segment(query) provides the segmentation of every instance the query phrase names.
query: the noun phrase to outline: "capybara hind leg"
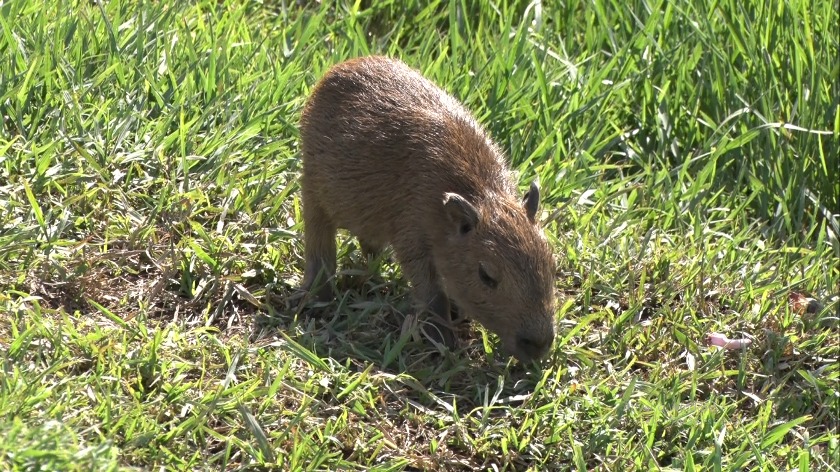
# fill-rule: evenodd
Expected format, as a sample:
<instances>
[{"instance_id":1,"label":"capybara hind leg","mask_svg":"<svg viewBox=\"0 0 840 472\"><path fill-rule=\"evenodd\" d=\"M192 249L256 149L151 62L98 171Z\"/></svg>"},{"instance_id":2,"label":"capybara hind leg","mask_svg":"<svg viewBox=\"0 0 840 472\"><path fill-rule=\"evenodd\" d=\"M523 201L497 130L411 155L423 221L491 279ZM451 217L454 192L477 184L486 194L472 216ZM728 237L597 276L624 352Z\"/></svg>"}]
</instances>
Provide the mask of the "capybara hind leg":
<instances>
[{"instance_id":1,"label":"capybara hind leg","mask_svg":"<svg viewBox=\"0 0 840 472\"><path fill-rule=\"evenodd\" d=\"M434 266L429 248L421 243L394 246L395 253L404 273L411 283L414 297L420 311L426 314L431 326L424 330L434 341L442 343L450 349L455 349L457 345L457 340L450 321L450 302L444 291L440 287L439 279Z\"/></svg>"},{"instance_id":2,"label":"capybara hind leg","mask_svg":"<svg viewBox=\"0 0 840 472\"><path fill-rule=\"evenodd\" d=\"M370 259L374 259L379 256L382 251L382 247L370 241L361 238L357 238L359 243L359 248L362 254Z\"/></svg>"},{"instance_id":3,"label":"capybara hind leg","mask_svg":"<svg viewBox=\"0 0 840 472\"><path fill-rule=\"evenodd\" d=\"M305 250L305 264L303 290L313 292L317 300L326 301L332 298L332 292L329 280L335 275L336 265L336 227L329 217L313 198L308 198L305 189L303 195L304 236Z\"/></svg>"}]
</instances>

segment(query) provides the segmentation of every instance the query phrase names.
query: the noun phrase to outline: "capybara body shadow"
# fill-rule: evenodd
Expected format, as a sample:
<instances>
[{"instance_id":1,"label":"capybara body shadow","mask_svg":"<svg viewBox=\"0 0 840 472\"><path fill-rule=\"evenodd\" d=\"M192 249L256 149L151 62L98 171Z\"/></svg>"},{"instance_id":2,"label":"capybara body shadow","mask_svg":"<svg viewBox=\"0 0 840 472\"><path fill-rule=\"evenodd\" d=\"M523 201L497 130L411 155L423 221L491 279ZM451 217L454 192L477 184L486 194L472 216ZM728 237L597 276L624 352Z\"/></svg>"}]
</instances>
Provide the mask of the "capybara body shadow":
<instances>
[{"instance_id":1,"label":"capybara body shadow","mask_svg":"<svg viewBox=\"0 0 840 472\"><path fill-rule=\"evenodd\" d=\"M300 124L303 164L301 184L304 222L305 264L303 288L323 301L333 296L329 284L323 284L336 273L336 230L342 227L357 237L363 250L373 252L390 245L411 285L418 312L429 315L442 341L451 346L456 342L450 326L450 298L466 317L476 320L499 336L505 351L523 361L538 360L548 354L554 338L554 258L537 220L539 188L534 182L524 196L519 194L503 153L477 121L458 101L399 60L376 56L353 59L332 67L316 85L305 106Z\"/></svg>"}]
</instances>

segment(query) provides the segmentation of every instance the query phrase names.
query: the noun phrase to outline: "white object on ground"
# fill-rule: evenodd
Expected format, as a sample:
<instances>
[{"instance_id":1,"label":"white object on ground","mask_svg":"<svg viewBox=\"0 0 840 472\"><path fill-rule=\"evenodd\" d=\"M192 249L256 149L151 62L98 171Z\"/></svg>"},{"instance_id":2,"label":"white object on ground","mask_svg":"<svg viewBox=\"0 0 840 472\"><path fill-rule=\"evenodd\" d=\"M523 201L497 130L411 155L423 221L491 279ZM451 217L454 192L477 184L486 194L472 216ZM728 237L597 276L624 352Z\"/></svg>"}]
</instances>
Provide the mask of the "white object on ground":
<instances>
[{"instance_id":1,"label":"white object on ground","mask_svg":"<svg viewBox=\"0 0 840 472\"><path fill-rule=\"evenodd\" d=\"M749 346L752 342L752 340L744 338L734 339L729 339L726 335L719 333L710 333L707 337L707 343L710 345L717 346L726 349L732 350L739 349Z\"/></svg>"}]
</instances>

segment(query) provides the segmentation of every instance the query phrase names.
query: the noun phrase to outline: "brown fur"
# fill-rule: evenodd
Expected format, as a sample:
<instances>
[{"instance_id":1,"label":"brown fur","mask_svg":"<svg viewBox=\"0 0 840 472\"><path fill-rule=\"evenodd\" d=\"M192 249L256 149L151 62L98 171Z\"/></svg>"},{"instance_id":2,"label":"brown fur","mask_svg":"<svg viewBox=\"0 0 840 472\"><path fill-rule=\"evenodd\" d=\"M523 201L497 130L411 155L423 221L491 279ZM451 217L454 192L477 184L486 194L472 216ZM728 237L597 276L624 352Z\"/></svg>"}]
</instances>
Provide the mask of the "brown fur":
<instances>
[{"instance_id":1,"label":"brown fur","mask_svg":"<svg viewBox=\"0 0 840 472\"><path fill-rule=\"evenodd\" d=\"M469 112L456 100L400 61L381 57L365 57L335 65L316 86L303 111L301 129L303 160L302 191L305 231L305 274L303 288L310 291L319 280L334 276L336 265L335 230L343 227L356 236L367 251L391 245L422 311L430 312L450 345L454 339L448 327L450 298L463 313L499 335L506 351L522 360L540 359L548 352L554 337L553 256L535 218L540 191L534 183L524 199L519 196L503 154ZM317 292L320 299L332 296L328 286Z\"/></svg>"}]
</instances>

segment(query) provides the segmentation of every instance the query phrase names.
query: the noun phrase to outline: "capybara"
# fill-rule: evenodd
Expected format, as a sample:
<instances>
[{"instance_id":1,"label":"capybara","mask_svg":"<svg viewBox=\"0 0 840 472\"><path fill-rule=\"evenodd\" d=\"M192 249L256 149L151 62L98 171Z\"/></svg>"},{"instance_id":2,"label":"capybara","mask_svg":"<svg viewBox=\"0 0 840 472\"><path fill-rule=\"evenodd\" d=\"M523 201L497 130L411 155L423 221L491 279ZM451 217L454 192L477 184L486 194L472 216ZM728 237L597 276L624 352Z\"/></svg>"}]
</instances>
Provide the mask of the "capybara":
<instances>
[{"instance_id":1,"label":"capybara","mask_svg":"<svg viewBox=\"0 0 840 472\"><path fill-rule=\"evenodd\" d=\"M538 360L548 354L554 338L554 258L536 217L541 193L535 181L521 197L503 153L486 131L457 100L399 60L376 56L353 59L333 66L316 85L304 108L300 126L303 166L301 179L306 263L302 288L322 300L332 297L331 286L322 283L334 276L336 268L336 230L342 227L357 237L363 249L371 252L389 245L409 282L419 311L433 315L429 319L440 331L438 338L452 346L456 338L451 330L450 299L464 316L473 319L498 335L505 351L522 361Z\"/></svg>"}]
</instances>

